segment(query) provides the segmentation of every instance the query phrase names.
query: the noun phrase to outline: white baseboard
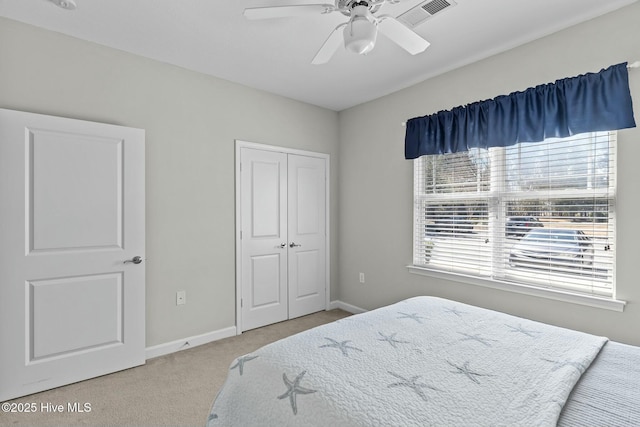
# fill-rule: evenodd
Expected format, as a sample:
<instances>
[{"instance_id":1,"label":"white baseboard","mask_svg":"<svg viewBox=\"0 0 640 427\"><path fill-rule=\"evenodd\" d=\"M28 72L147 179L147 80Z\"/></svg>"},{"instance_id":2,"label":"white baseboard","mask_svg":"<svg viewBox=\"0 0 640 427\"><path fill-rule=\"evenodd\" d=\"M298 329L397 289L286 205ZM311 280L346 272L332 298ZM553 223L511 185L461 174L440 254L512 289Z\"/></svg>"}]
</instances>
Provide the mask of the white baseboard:
<instances>
[{"instance_id":1,"label":"white baseboard","mask_svg":"<svg viewBox=\"0 0 640 427\"><path fill-rule=\"evenodd\" d=\"M150 359L190 348L237 335L237 331L235 326L230 327L200 335L195 336L145 348L145 355L146 359Z\"/></svg>"},{"instance_id":2,"label":"white baseboard","mask_svg":"<svg viewBox=\"0 0 640 427\"><path fill-rule=\"evenodd\" d=\"M337 300L330 302L330 309L340 309L348 312L353 314L357 314L362 313L368 311L359 307Z\"/></svg>"},{"instance_id":3,"label":"white baseboard","mask_svg":"<svg viewBox=\"0 0 640 427\"><path fill-rule=\"evenodd\" d=\"M153 358L169 354L183 350L237 335L237 330L236 326L230 327L200 335L185 338L145 348L145 356L147 360ZM368 311L350 304L337 300L330 303L329 309L340 309L356 315Z\"/></svg>"}]
</instances>

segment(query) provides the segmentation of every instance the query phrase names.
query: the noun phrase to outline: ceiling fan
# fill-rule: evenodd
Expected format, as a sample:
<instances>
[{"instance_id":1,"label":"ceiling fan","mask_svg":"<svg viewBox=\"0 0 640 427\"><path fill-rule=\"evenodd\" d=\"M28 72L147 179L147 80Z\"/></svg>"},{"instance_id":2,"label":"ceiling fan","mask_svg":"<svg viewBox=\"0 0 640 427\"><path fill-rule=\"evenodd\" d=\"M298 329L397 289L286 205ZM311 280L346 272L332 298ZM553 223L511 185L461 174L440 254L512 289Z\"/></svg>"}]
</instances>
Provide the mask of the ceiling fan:
<instances>
[{"instance_id":1,"label":"ceiling fan","mask_svg":"<svg viewBox=\"0 0 640 427\"><path fill-rule=\"evenodd\" d=\"M314 4L288 5L248 8L244 10L244 16L248 19L265 19L298 16L303 16L339 12L348 17L348 21L337 26L326 40L313 59L311 64L322 64L328 62L343 42L346 49L357 54L366 54L374 48L378 30L384 35L411 54L415 55L424 51L431 44L420 36L389 15L374 16L385 2L395 4L402 0L335 0L335 4Z\"/></svg>"}]
</instances>

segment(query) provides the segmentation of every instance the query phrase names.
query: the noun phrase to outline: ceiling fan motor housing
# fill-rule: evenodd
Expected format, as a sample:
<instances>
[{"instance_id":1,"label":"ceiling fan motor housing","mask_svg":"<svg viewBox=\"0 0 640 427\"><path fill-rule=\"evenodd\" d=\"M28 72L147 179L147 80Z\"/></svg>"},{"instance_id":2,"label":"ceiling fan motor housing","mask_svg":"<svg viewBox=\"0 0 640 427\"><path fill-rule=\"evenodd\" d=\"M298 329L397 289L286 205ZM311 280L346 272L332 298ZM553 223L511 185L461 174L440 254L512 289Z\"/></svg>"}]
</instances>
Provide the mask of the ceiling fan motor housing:
<instances>
[{"instance_id":1,"label":"ceiling fan motor housing","mask_svg":"<svg viewBox=\"0 0 640 427\"><path fill-rule=\"evenodd\" d=\"M366 5L358 5L353 8L350 21L344 28L343 32L345 48L352 52L359 54L365 54L371 51L375 45L377 34L377 30L376 21Z\"/></svg>"}]
</instances>

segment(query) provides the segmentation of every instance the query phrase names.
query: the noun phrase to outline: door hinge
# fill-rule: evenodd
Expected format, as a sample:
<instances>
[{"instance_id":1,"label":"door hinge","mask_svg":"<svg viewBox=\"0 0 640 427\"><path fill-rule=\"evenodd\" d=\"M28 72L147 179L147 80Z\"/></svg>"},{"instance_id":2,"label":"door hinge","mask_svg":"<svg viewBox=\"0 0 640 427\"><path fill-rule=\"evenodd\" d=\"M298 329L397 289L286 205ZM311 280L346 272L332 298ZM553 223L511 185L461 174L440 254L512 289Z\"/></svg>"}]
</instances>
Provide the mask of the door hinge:
<instances>
[{"instance_id":1,"label":"door hinge","mask_svg":"<svg viewBox=\"0 0 640 427\"><path fill-rule=\"evenodd\" d=\"M241 297L241 309L243 306L243 300Z\"/></svg>"},{"instance_id":2,"label":"door hinge","mask_svg":"<svg viewBox=\"0 0 640 427\"><path fill-rule=\"evenodd\" d=\"M241 241L243 237L243 233L241 229L240 231L240 239Z\"/></svg>"}]
</instances>

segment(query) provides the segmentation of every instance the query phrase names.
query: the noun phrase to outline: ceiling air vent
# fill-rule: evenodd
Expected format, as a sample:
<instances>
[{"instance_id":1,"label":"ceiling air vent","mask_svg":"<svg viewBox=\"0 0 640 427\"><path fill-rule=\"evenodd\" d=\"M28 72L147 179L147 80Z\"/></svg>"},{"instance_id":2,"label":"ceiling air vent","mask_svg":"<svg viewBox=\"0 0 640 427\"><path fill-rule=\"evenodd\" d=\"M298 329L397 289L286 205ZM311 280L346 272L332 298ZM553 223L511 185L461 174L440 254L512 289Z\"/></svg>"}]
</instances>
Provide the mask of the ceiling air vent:
<instances>
[{"instance_id":1,"label":"ceiling air vent","mask_svg":"<svg viewBox=\"0 0 640 427\"><path fill-rule=\"evenodd\" d=\"M446 9L456 5L455 1L451 0L430 0L416 6L398 17L398 19L410 28L414 28L421 24L434 15L441 12Z\"/></svg>"}]
</instances>

